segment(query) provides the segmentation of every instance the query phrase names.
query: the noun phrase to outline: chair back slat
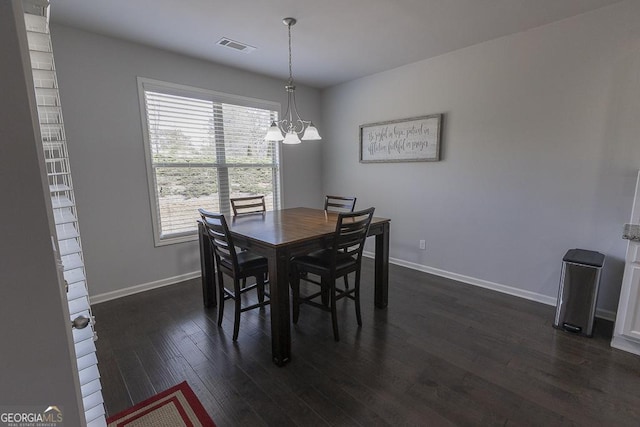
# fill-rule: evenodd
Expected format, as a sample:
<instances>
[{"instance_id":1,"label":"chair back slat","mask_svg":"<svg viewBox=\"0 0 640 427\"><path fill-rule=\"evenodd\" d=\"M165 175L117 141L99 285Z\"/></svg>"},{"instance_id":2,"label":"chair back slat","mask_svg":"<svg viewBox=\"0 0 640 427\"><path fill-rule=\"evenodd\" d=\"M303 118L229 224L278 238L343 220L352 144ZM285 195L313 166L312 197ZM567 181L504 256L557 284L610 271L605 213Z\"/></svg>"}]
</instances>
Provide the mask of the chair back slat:
<instances>
[{"instance_id":1,"label":"chair back slat","mask_svg":"<svg viewBox=\"0 0 640 427\"><path fill-rule=\"evenodd\" d=\"M238 267L237 254L224 215L207 211L203 209L198 209L207 235L214 250L214 254L216 259L216 263L220 266L220 262L224 261L233 268L234 271L238 271Z\"/></svg>"},{"instance_id":2,"label":"chair back slat","mask_svg":"<svg viewBox=\"0 0 640 427\"><path fill-rule=\"evenodd\" d=\"M364 245L375 208L368 209L359 211L339 214L334 236L333 253L334 261L337 256L339 251L341 256L352 256L356 257L359 263L363 251Z\"/></svg>"},{"instance_id":3,"label":"chair back slat","mask_svg":"<svg viewBox=\"0 0 640 427\"><path fill-rule=\"evenodd\" d=\"M231 198L230 201L234 216L245 214L266 212L266 207L264 195L260 195L258 196L254 196Z\"/></svg>"},{"instance_id":4,"label":"chair back slat","mask_svg":"<svg viewBox=\"0 0 640 427\"><path fill-rule=\"evenodd\" d=\"M324 210L328 211L349 212L353 212L355 207L356 197L336 196L330 195L326 195L325 198Z\"/></svg>"}]
</instances>

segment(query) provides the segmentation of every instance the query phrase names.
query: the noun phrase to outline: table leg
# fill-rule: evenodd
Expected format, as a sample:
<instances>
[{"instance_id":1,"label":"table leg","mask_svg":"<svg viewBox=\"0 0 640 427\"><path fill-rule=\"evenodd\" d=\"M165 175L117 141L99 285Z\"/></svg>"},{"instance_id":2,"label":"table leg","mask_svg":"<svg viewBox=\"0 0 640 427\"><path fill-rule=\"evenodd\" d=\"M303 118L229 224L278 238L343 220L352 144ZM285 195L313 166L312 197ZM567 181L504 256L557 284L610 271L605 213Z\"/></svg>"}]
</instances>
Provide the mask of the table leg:
<instances>
[{"instance_id":1,"label":"table leg","mask_svg":"<svg viewBox=\"0 0 640 427\"><path fill-rule=\"evenodd\" d=\"M270 281L271 315L272 355L273 360L276 365L282 366L289 362L291 354L290 316L288 268L289 258L285 251L281 251L275 250L274 254L268 257L268 264Z\"/></svg>"},{"instance_id":2,"label":"table leg","mask_svg":"<svg viewBox=\"0 0 640 427\"><path fill-rule=\"evenodd\" d=\"M375 235L375 291L374 302L376 307L381 308L387 307L388 303L388 291L389 257L389 236L390 226L387 221L383 226L383 233Z\"/></svg>"},{"instance_id":3,"label":"table leg","mask_svg":"<svg viewBox=\"0 0 640 427\"><path fill-rule=\"evenodd\" d=\"M217 303L216 292L215 274L212 249L209 240L206 236L203 223L198 222L198 229L200 253L201 272L203 296L203 302L206 307L215 307Z\"/></svg>"}]
</instances>

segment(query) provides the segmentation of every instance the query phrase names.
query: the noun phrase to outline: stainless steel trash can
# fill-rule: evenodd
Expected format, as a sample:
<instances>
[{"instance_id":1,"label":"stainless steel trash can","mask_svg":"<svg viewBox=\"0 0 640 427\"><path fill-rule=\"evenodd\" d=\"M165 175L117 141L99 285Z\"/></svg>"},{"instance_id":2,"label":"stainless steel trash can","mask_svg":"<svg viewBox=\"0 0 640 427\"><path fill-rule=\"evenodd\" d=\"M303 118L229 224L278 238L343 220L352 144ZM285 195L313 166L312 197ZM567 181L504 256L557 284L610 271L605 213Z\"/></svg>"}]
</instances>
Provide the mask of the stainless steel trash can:
<instances>
[{"instance_id":1,"label":"stainless steel trash can","mask_svg":"<svg viewBox=\"0 0 640 427\"><path fill-rule=\"evenodd\" d=\"M605 258L603 254L593 251L581 249L571 249L564 255L554 323L555 328L590 337L592 336L597 297L601 273Z\"/></svg>"}]
</instances>

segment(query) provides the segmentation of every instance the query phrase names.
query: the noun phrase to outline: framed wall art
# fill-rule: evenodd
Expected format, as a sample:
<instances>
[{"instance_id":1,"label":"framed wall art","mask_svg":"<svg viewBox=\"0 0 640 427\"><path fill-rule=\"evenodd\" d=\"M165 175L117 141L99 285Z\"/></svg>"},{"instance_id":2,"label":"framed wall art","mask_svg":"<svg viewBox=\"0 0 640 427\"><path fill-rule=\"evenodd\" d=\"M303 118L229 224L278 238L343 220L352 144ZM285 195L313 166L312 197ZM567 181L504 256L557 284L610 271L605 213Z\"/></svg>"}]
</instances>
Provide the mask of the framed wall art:
<instances>
[{"instance_id":1,"label":"framed wall art","mask_svg":"<svg viewBox=\"0 0 640 427\"><path fill-rule=\"evenodd\" d=\"M360 144L360 163L395 162L407 162L440 161L441 132L443 113L425 116L375 123L361 125L359 134Z\"/></svg>"}]
</instances>

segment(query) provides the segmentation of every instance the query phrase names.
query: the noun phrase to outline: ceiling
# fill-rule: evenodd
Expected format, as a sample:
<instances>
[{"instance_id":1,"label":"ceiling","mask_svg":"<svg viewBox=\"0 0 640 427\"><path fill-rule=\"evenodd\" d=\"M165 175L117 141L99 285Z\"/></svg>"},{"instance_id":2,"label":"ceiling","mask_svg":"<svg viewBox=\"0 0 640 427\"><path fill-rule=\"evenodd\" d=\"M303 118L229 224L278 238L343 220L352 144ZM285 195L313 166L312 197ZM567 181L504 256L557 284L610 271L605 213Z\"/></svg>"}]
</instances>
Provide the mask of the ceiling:
<instances>
[{"instance_id":1,"label":"ceiling","mask_svg":"<svg viewBox=\"0 0 640 427\"><path fill-rule=\"evenodd\" d=\"M225 0L51 0L51 22L58 23L171 51L283 79L288 77L287 29L281 19L290 15L299 21L292 29L293 59L293 72L296 82L322 88L456 50L495 38L526 30L615 3L621 0ZM255 51L248 54L216 45L223 36L255 47Z\"/></svg>"}]
</instances>

